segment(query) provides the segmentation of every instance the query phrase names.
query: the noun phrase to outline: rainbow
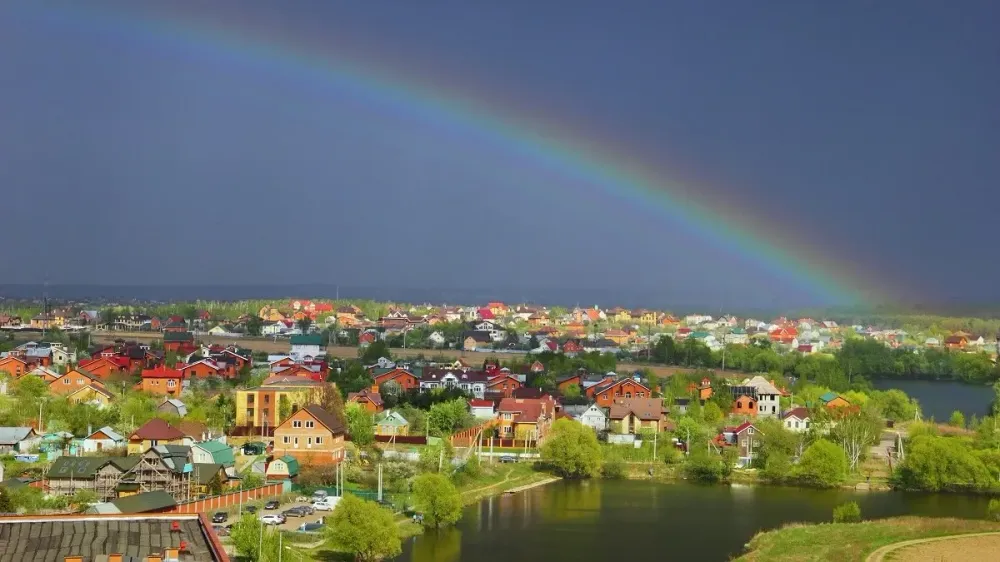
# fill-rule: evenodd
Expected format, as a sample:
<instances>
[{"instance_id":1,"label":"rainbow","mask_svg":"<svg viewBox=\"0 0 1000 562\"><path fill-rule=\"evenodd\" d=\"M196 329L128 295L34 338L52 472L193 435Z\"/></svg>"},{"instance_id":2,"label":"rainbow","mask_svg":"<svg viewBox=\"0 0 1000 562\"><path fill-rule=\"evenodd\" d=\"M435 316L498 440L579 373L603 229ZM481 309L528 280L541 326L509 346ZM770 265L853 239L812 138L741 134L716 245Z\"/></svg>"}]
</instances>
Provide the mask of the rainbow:
<instances>
[{"instance_id":1,"label":"rainbow","mask_svg":"<svg viewBox=\"0 0 1000 562\"><path fill-rule=\"evenodd\" d=\"M617 199L628 201L642 211L652 213L656 219L674 221L714 245L759 264L827 304L862 305L884 299L878 280L867 280L850 266L784 241L793 237L750 217L747 209L727 208L727 202L713 201L704 189L668 179L576 132L568 133L535 118L529 120L511 111L504 111L460 91L431 86L397 68L354 56L348 57L287 38L277 39L241 24L220 24L195 15L134 14L98 8L84 3L64 4L29 2L23 7L34 15L55 18L61 24L92 27L94 31L116 34L134 41L157 44L203 58L238 61L302 79L319 80L381 110L432 124L496 146Z\"/></svg>"}]
</instances>

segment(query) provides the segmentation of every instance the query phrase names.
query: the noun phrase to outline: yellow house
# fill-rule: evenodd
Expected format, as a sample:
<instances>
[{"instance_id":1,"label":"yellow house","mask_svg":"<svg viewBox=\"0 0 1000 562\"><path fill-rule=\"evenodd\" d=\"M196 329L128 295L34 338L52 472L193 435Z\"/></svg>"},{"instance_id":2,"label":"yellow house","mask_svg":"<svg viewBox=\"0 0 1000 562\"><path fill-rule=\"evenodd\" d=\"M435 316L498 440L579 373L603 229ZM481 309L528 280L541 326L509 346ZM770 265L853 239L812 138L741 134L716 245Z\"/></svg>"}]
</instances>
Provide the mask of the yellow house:
<instances>
[{"instance_id":1,"label":"yellow house","mask_svg":"<svg viewBox=\"0 0 1000 562\"><path fill-rule=\"evenodd\" d=\"M78 389L68 394L67 399L74 404L87 403L92 404L102 409L111 403L113 396L110 392L103 388L92 384Z\"/></svg>"},{"instance_id":2,"label":"yellow house","mask_svg":"<svg viewBox=\"0 0 1000 562\"><path fill-rule=\"evenodd\" d=\"M657 314L655 311L645 310L640 310L640 323L646 325L651 325L657 323Z\"/></svg>"},{"instance_id":3,"label":"yellow house","mask_svg":"<svg viewBox=\"0 0 1000 562\"><path fill-rule=\"evenodd\" d=\"M259 312L258 315L263 321L274 322L286 320L287 318L283 313L276 308L268 306L264 306Z\"/></svg>"},{"instance_id":4,"label":"yellow house","mask_svg":"<svg viewBox=\"0 0 1000 562\"><path fill-rule=\"evenodd\" d=\"M41 329L62 328L65 323L65 317L60 313L50 313L48 314L39 314L31 318L30 323L30 327L34 329Z\"/></svg>"},{"instance_id":5,"label":"yellow house","mask_svg":"<svg viewBox=\"0 0 1000 562\"><path fill-rule=\"evenodd\" d=\"M631 312L623 309L618 309L615 313L613 317L614 322L621 324L626 324L631 322Z\"/></svg>"},{"instance_id":6,"label":"yellow house","mask_svg":"<svg viewBox=\"0 0 1000 562\"><path fill-rule=\"evenodd\" d=\"M392 410L384 412L375 423L375 431L376 435L390 436L394 435L399 436L407 436L409 427L408 422L403 416Z\"/></svg>"},{"instance_id":7,"label":"yellow house","mask_svg":"<svg viewBox=\"0 0 1000 562\"><path fill-rule=\"evenodd\" d=\"M322 383L305 377L290 376L286 377L277 376L268 378L260 387L248 389L237 389L236 394L236 426L268 427L273 428L278 426L286 417L310 404L320 404ZM283 398L288 410L282 413Z\"/></svg>"},{"instance_id":8,"label":"yellow house","mask_svg":"<svg viewBox=\"0 0 1000 562\"><path fill-rule=\"evenodd\" d=\"M619 345L624 345L628 343L630 337L628 333L622 330L618 329L610 329L605 332L604 337L613 341Z\"/></svg>"}]
</instances>

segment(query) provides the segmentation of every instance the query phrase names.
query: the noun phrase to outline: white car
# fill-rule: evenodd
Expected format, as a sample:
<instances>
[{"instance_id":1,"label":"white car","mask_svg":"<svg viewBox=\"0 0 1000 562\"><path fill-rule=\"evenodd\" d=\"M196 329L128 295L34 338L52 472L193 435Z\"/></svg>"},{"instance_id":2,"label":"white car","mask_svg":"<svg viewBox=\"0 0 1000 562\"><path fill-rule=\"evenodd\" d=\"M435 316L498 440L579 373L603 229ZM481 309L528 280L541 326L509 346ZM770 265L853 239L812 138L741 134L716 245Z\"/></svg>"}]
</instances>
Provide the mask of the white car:
<instances>
[{"instance_id":1,"label":"white car","mask_svg":"<svg viewBox=\"0 0 1000 562\"><path fill-rule=\"evenodd\" d=\"M265 514L260 516L260 520L263 524L268 525L277 525L285 523L285 518L280 514Z\"/></svg>"},{"instance_id":2,"label":"white car","mask_svg":"<svg viewBox=\"0 0 1000 562\"><path fill-rule=\"evenodd\" d=\"M331 511L334 509L334 505L326 501L317 501L312 504L313 509L317 511Z\"/></svg>"}]
</instances>

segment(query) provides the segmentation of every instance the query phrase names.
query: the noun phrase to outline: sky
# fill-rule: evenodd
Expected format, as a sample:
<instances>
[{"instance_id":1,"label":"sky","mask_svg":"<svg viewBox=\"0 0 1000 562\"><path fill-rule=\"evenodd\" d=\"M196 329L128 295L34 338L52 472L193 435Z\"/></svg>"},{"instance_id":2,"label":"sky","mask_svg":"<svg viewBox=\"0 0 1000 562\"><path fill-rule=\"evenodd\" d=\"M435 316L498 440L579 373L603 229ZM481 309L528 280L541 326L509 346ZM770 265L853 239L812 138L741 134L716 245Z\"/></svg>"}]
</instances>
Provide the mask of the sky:
<instances>
[{"instance_id":1,"label":"sky","mask_svg":"<svg viewBox=\"0 0 1000 562\"><path fill-rule=\"evenodd\" d=\"M13 0L0 6L0 184L5 232L0 283L199 285L323 284L362 287L459 288L522 294L528 301L558 291L591 290L608 297L657 305L782 306L896 302L919 303L996 303L995 210L1000 204L1000 3L989 1L698 2L553 0L549 2L260 2L80 3ZM411 87L475 104L478 113L544 140L552 130L575 146L599 147L586 160L601 169L644 169L672 198L636 197L627 185L598 186L587 176L517 148L474 120L443 121L440 112L399 108L335 76L334 62L347 61L393 82L404 101ZM737 235L718 233L728 224L756 225ZM691 220L685 201L696 201L707 214ZM308 55L312 70L287 61Z\"/></svg>"}]
</instances>

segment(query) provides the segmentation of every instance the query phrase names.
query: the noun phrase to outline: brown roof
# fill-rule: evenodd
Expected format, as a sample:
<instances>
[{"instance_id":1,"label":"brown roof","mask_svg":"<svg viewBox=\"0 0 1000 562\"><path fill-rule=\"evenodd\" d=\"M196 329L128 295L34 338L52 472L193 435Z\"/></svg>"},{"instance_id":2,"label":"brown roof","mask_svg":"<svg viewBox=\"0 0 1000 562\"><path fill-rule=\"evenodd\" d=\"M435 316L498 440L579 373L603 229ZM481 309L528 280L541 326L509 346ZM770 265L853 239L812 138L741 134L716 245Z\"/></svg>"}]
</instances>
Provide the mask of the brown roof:
<instances>
[{"instance_id":1,"label":"brown roof","mask_svg":"<svg viewBox=\"0 0 1000 562\"><path fill-rule=\"evenodd\" d=\"M352 402L361 399L367 399L377 406L383 406L383 400L380 393L372 392L368 389L364 389L359 392L348 393L348 402Z\"/></svg>"},{"instance_id":2,"label":"brown roof","mask_svg":"<svg viewBox=\"0 0 1000 562\"><path fill-rule=\"evenodd\" d=\"M804 420L810 417L808 409L804 407L797 407L784 412L781 416L782 420L786 418L793 415L799 419Z\"/></svg>"},{"instance_id":3,"label":"brown roof","mask_svg":"<svg viewBox=\"0 0 1000 562\"><path fill-rule=\"evenodd\" d=\"M343 425L334 414L331 413L316 405L308 405L302 409L307 412L315 419L327 428L334 434L345 433L346 431Z\"/></svg>"},{"instance_id":4,"label":"brown roof","mask_svg":"<svg viewBox=\"0 0 1000 562\"><path fill-rule=\"evenodd\" d=\"M159 418L154 418L133 432L129 439L152 440L165 440L182 439L185 435L178 429L172 426L164 420Z\"/></svg>"},{"instance_id":5,"label":"brown roof","mask_svg":"<svg viewBox=\"0 0 1000 562\"><path fill-rule=\"evenodd\" d=\"M617 420L624 419L630 412L641 420L648 421L653 421L661 419L661 416L667 411L661 398L632 398L630 399L624 399L614 402L610 408L610 419Z\"/></svg>"},{"instance_id":6,"label":"brown roof","mask_svg":"<svg viewBox=\"0 0 1000 562\"><path fill-rule=\"evenodd\" d=\"M207 426L202 423L194 421L185 421L187 420L178 422L176 426L178 430L182 432L185 436L190 437L196 440L200 440L202 435L206 432Z\"/></svg>"},{"instance_id":7,"label":"brown roof","mask_svg":"<svg viewBox=\"0 0 1000 562\"><path fill-rule=\"evenodd\" d=\"M537 422L544 412L551 414L552 406L549 400L543 399L505 398L501 400L497 411L500 413L512 413L516 414L513 421L523 423L533 423Z\"/></svg>"}]
</instances>

